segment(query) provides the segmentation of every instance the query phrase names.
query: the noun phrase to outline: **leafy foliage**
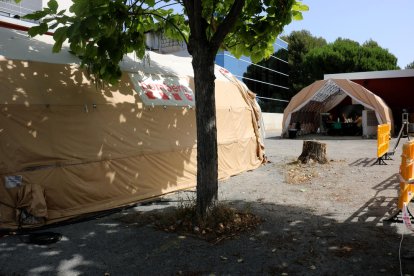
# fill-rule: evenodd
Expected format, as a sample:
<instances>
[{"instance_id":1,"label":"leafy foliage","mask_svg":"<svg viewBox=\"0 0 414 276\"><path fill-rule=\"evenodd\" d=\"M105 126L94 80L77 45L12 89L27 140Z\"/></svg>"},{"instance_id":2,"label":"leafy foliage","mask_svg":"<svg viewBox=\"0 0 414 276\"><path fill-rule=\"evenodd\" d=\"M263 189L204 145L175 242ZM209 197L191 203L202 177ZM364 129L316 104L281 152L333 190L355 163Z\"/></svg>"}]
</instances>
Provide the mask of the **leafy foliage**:
<instances>
[{"instance_id":1,"label":"leafy foliage","mask_svg":"<svg viewBox=\"0 0 414 276\"><path fill-rule=\"evenodd\" d=\"M361 45L357 42L347 39L339 38L332 43L320 48L313 48L306 56L304 66L308 72L308 77L309 83L318 79L322 79L324 74L335 73L358 72L365 71L393 70L398 69L397 62L397 58L386 50L382 48L374 41L370 40Z\"/></svg>"},{"instance_id":2,"label":"leafy foliage","mask_svg":"<svg viewBox=\"0 0 414 276\"><path fill-rule=\"evenodd\" d=\"M190 33L189 18L185 12L181 13L171 9L172 6L181 5L181 1L127 0L75 0L70 8L71 16L67 15L64 10L58 12L58 4L56 0L50 0L46 8L26 16L27 19L42 21L39 25L30 29L28 33L32 36L45 33L50 29L54 29L55 44L53 48L54 53L60 51L63 42L68 39L71 51L81 59L82 65L99 78L112 83L116 82L121 74L119 63L125 54L135 51L140 59L145 53L145 33L149 31L163 31L166 36L173 39L184 40L188 45ZM237 57L242 55L251 56L253 61L257 62L273 53L273 43L275 38L292 19L301 19L301 12L308 10L307 6L298 1L290 0L281 1L277 0L269 0L261 1L247 0L234 25L218 46L229 51ZM234 1L204 0L202 4L202 20L206 27L207 40L212 40L220 24L227 24L226 16L234 5Z\"/></svg>"},{"instance_id":3,"label":"leafy foliage","mask_svg":"<svg viewBox=\"0 0 414 276\"><path fill-rule=\"evenodd\" d=\"M49 28L55 28L54 35L55 44L53 48L53 52L59 52L64 41L68 39L71 51L81 59L83 66L87 65L88 70L99 78L112 83L117 82L121 75L119 64L125 54L135 51L139 57L143 57L145 53L145 33L163 28L168 35L175 36L179 33L184 37L180 38L185 40L188 36L188 29L182 16L173 15L173 10L159 9L155 8L155 1L143 1L139 3L130 1L118 0L92 0L88 1L82 0L75 0L69 10L74 16L67 16L65 11L58 11L58 4L56 0L48 1L48 7L42 10L26 16L27 19L42 20L39 26L34 27L29 30L29 35L33 36L47 32Z\"/></svg>"},{"instance_id":4,"label":"leafy foliage","mask_svg":"<svg viewBox=\"0 0 414 276\"><path fill-rule=\"evenodd\" d=\"M404 68L407 69L414 69L414 61L410 63Z\"/></svg>"},{"instance_id":5,"label":"leafy foliage","mask_svg":"<svg viewBox=\"0 0 414 276\"><path fill-rule=\"evenodd\" d=\"M358 42L347 39L339 38L332 43L326 43L325 39L312 36L310 32L306 31L293 32L284 38L289 43L290 87L294 93L299 91L316 80L322 79L324 74L366 71L389 70L398 69L397 62L397 58L386 49L381 48L378 43L372 40L367 41L361 45Z\"/></svg>"},{"instance_id":6,"label":"leafy foliage","mask_svg":"<svg viewBox=\"0 0 414 276\"><path fill-rule=\"evenodd\" d=\"M273 45L275 38L282 32L285 25L290 23L292 19L302 19L301 12L308 10L307 6L303 5L299 2L291 1L264 1L265 5L260 1L248 1L239 19L235 25L233 32L225 38L223 45L225 49L229 50L236 58L240 58L242 55L246 56L250 56L251 60L255 63L270 57L274 50ZM287 2L286 4L282 2Z\"/></svg>"},{"instance_id":7,"label":"leafy foliage","mask_svg":"<svg viewBox=\"0 0 414 276\"><path fill-rule=\"evenodd\" d=\"M319 48L328 44L325 39L321 37L314 37L309 31L305 30L300 31L295 31L291 32L288 36L283 36L282 38L289 43L288 59L289 65L289 86L291 95L305 87L309 82L307 75L308 75L308 72L304 66L305 58L307 53L311 50L315 48Z\"/></svg>"}]
</instances>

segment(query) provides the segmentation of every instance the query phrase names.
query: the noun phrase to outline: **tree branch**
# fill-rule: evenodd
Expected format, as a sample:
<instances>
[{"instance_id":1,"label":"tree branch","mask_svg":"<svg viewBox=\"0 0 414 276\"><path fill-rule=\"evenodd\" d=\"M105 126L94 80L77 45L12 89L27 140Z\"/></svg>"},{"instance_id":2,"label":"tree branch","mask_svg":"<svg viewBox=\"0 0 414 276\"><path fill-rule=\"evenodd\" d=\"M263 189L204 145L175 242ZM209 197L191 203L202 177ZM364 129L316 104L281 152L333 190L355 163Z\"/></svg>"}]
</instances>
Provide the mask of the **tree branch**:
<instances>
[{"instance_id":1,"label":"tree branch","mask_svg":"<svg viewBox=\"0 0 414 276\"><path fill-rule=\"evenodd\" d=\"M192 0L183 0L183 4L186 11L187 15L189 19L189 26L190 28L192 34L194 30L194 13L193 15L194 9L194 4Z\"/></svg>"},{"instance_id":2,"label":"tree branch","mask_svg":"<svg viewBox=\"0 0 414 276\"><path fill-rule=\"evenodd\" d=\"M221 24L218 27L211 40L211 46L216 52L219 48L225 37L230 31L234 26L244 6L245 2L245 0L235 0L228 14Z\"/></svg>"},{"instance_id":3,"label":"tree branch","mask_svg":"<svg viewBox=\"0 0 414 276\"><path fill-rule=\"evenodd\" d=\"M156 8L158 9L162 9L169 6L178 5L178 3L170 3L172 4L167 4L163 6L159 7Z\"/></svg>"},{"instance_id":4,"label":"tree branch","mask_svg":"<svg viewBox=\"0 0 414 276\"><path fill-rule=\"evenodd\" d=\"M161 19L172 26L177 30L182 37L184 42L185 42L188 47L188 42L186 37L177 25L176 25L172 22L166 18L163 17L157 14L149 12L146 12L141 14L142 15L151 15L157 17ZM131 14L134 15L136 14Z\"/></svg>"},{"instance_id":5,"label":"tree branch","mask_svg":"<svg viewBox=\"0 0 414 276\"><path fill-rule=\"evenodd\" d=\"M194 0L195 4L194 5L193 16L194 14L194 34L197 39L199 39L202 34L204 30L202 28L202 7L201 0Z\"/></svg>"},{"instance_id":6,"label":"tree branch","mask_svg":"<svg viewBox=\"0 0 414 276\"><path fill-rule=\"evenodd\" d=\"M135 5L136 7L136 4L140 1L142 0L135 0L134 4L133 2L132 4L132 0L129 2L131 2L129 10L131 10Z\"/></svg>"},{"instance_id":7,"label":"tree branch","mask_svg":"<svg viewBox=\"0 0 414 276\"><path fill-rule=\"evenodd\" d=\"M237 45L241 44L243 42L240 41L238 42L237 42L231 45L224 45L226 46L225 50L230 49L236 46Z\"/></svg>"}]
</instances>

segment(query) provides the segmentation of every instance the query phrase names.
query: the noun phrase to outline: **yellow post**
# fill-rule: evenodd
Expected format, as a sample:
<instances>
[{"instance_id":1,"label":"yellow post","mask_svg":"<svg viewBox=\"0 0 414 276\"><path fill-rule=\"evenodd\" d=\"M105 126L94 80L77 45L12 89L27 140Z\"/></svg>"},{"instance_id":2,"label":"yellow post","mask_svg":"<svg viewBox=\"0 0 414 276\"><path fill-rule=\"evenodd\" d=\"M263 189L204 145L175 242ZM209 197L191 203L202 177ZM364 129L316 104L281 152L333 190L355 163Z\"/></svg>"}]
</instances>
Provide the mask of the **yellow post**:
<instances>
[{"instance_id":1,"label":"yellow post","mask_svg":"<svg viewBox=\"0 0 414 276\"><path fill-rule=\"evenodd\" d=\"M380 158L385 155L388 152L389 148L390 130L391 129L390 124L382 124L377 126L377 157Z\"/></svg>"},{"instance_id":2,"label":"yellow post","mask_svg":"<svg viewBox=\"0 0 414 276\"><path fill-rule=\"evenodd\" d=\"M406 205L407 204L411 201L414 196L414 184L408 184L405 182L400 182L400 193L398 203L398 207L401 211L405 202Z\"/></svg>"},{"instance_id":3,"label":"yellow post","mask_svg":"<svg viewBox=\"0 0 414 276\"><path fill-rule=\"evenodd\" d=\"M403 179L408 182L414 180L414 141L411 141L404 144L403 143L403 148L402 159L400 169L400 174Z\"/></svg>"},{"instance_id":4,"label":"yellow post","mask_svg":"<svg viewBox=\"0 0 414 276\"><path fill-rule=\"evenodd\" d=\"M398 208L402 210L404 202L406 205L411 201L414 196L414 183L409 183L414 181L414 141L409 141L411 142L404 143L403 146L402 161L401 159L400 172L401 179L400 186L400 192L398 204Z\"/></svg>"}]
</instances>

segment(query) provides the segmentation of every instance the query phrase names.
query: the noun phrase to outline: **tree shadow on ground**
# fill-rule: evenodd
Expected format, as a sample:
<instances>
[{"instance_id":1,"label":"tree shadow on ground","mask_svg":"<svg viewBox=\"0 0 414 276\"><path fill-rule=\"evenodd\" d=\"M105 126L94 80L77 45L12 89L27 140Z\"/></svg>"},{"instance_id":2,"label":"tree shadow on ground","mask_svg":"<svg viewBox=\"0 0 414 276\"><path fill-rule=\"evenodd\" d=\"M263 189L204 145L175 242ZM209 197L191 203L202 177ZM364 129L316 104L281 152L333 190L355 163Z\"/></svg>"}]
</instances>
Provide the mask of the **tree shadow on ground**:
<instances>
[{"instance_id":1,"label":"tree shadow on ground","mask_svg":"<svg viewBox=\"0 0 414 276\"><path fill-rule=\"evenodd\" d=\"M330 214L320 215L309 209L288 205L282 205L264 202L226 201L228 205L260 215L265 221L254 231L237 236L216 245L197 239L179 234L162 232L154 229L152 225L138 220L124 220L128 216L133 216L140 212L156 209L160 212L176 205L175 203L139 207L103 218L72 225L49 229L63 234L63 239L55 244L44 246L23 243L18 236L8 236L0 239L0 275L45 275L68 274L102 275L108 273L115 275L175 275L204 275L212 273L219 275L227 274L248 275L280 275L284 273L291 275L391 275L396 275L399 271L398 253L400 237L397 233L395 225L384 227L378 224L378 220L356 219L362 216L359 210L343 223L330 218ZM369 209L381 218L385 212L374 210L383 208L382 204L371 204L360 209ZM403 272L414 271L414 264L406 259L402 259ZM406 238L402 249L403 253L414 246L414 241L411 236ZM378 189L392 188L391 179L378 186Z\"/></svg>"}]
</instances>

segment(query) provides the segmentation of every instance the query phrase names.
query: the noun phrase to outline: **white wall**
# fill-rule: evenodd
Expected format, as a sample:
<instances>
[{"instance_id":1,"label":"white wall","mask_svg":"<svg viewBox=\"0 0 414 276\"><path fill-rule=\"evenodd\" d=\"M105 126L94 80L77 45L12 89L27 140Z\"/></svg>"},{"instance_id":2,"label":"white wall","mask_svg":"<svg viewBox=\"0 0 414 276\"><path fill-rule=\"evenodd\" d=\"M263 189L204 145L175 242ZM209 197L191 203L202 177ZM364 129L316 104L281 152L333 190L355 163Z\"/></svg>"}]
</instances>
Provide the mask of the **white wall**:
<instances>
[{"instance_id":1,"label":"white wall","mask_svg":"<svg viewBox=\"0 0 414 276\"><path fill-rule=\"evenodd\" d=\"M363 137L369 138L374 137L377 135L377 127L379 123L378 122L376 118L375 112L371 110L363 110L362 113L362 124L363 134L362 132Z\"/></svg>"},{"instance_id":2,"label":"white wall","mask_svg":"<svg viewBox=\"0 0 414 276\"><path fill-rule=\"evenodd\" d=\"M42 9L42 0L23 0L19 3L17 3L13 0L4 0L0 1L0 11L7 16L14 17L12 16L17 15L22 16L35 11L38 10Z\"/></svg>"},{"instance_id":3,"label":"white wall","mask_svg":"<svg viewBox=\"0 0 414 276\"><path fill-rule=\"evenodd\" d=\"M264 121L265 131L271 131L271 132L275 131L280 132L282 131L282 127L283 113L262 113L263 121Z\"/></svg>"},{"instance_id":4,"label":"white wall","mask_svg":"<svg viewBox=\"0 0 414 276\"><path fill-rule=\"evenodd\" d=\"M47 7L48 0L23 0L17 4L14 0L0 0L0 10L1 14L12 17L16 15L22 16L36 11L41 10L45 7ZM65 9L69 9L72 4L72 0L58 0L59 10Z\"/></svg>"}]
</instances>

